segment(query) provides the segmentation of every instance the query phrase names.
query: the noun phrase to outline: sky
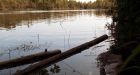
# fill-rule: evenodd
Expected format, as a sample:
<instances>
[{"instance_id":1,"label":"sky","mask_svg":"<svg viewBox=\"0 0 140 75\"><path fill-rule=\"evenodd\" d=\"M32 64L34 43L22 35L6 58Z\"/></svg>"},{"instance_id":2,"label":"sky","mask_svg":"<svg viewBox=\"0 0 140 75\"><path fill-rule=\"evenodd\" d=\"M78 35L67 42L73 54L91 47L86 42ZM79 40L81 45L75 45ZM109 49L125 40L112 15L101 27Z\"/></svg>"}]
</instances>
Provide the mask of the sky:
<instances>
[{"instance_id":1,"label":"sky","mask_svg":"<svg viewBox=\"0 0 140 75\"><path fill-rule=\"evenodd\" d=\"M78 0L76 1L87 2L92 1L93 2L97 0Z\"/></svg>"}]
</instances>

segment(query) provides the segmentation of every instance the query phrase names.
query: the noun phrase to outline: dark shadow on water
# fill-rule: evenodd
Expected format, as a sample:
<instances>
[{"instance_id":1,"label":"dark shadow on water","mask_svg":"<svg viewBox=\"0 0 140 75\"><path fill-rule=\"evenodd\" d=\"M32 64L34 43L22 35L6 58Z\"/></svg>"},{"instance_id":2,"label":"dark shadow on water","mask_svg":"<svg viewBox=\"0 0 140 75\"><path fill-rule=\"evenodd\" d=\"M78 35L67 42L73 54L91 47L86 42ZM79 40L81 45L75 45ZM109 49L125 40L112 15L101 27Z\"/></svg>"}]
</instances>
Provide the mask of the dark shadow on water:
<instances>
[{"instance_id":1,"label":"dark shadow on water","mask_svg":"<svg viewBox=\"0 0 140 75\"><path fill-rule=\"evenodd\" d=\"M59 65L55 64L50 67L52 68L46 69L42 69L32 73L28 74L29 75L51 75L59 73L61 70Z\"/></svg>"}]
</instances>

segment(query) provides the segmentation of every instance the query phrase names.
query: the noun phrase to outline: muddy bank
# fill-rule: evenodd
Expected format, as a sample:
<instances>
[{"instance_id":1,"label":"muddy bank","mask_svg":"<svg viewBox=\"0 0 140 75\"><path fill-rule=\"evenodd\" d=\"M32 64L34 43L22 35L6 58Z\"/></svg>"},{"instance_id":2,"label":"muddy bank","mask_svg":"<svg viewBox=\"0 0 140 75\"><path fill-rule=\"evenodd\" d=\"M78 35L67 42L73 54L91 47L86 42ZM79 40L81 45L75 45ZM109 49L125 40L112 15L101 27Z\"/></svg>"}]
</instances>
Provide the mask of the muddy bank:
<instances>
[{"instance_id":1,"label":"muddy bank","mask_svg":"<svg viewBox=\"0 0 140 75\"><path fill-rule=\"evenodd\" d=\"M139 57L140 49L140 42L138 41L133 41L126 43L120 47L117 48L116 46L116 50L114 47L114 50L112 50L102 53L99 55L98 56L97 60L99 61L100 75L126 75L124 74L134 75L132 74L138 75L140 74L139 69L139 67L138 67L140 63Z\"/></svg>"}]
</instances>

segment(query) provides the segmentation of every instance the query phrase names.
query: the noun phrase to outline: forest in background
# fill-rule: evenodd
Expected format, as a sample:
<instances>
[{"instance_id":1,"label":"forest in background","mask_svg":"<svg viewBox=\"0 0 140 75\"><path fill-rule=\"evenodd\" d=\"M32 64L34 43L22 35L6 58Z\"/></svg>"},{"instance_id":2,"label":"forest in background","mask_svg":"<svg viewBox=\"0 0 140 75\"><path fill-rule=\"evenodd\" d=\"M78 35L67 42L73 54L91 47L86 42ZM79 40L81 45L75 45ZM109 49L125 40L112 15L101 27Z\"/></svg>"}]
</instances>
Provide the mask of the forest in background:
<instances>
[{"instance_id":1,"label":"forest in background","mask_svg":"<svg viewBox=\"0 0 140 75\"><path fill-rule=\"evenodd\" d=\"M103 9L110 9L113 5L114 7L113 1L115 0L97 0L94 2L82 3L84 2L78 2L75 0L0 0L0 10L56 10L54 9L59 10L63 9L62 10L77 9L100 9L98 8Z\"/></svg>"}]
</instances>

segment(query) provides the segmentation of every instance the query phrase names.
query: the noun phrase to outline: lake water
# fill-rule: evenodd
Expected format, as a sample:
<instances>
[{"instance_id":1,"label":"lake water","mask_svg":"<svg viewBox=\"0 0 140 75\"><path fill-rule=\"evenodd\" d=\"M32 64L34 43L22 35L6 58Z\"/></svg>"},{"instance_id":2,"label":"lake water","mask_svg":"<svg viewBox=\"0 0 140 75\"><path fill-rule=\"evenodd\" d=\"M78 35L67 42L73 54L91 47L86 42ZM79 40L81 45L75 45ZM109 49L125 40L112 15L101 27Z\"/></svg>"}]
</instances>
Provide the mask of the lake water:
<instances>
[{"instance_id":1,"label":"lake water","mask_svg":"<svg viewBox=\"0 0 140 75\"><path fill-rule=\"evenodd\" d=\"M108 34L109 33L106 27L104 26L108 23L111 23L111 16L107 15L103 10L57 10L55 11L16 11L12 12L0 13L0 61L8 60L11 59L27 55L36 53L41 52L47 49L50 51L52 50L59 49L63 52L69 49L77 46L83 43L87 42L96 38L104 34ZM56 64L60 68L58 69L53 69L53 65L48 68L43 69L41 72L45 72L46 74L47 75L99 75L99 70L97 67L97 63L96 58L99 53L106 51L109 46L109 43L104 41L104 42L90 48L90 49L86 50L79 54L73 56ZM14 73L18 70L21 70L27 67L29 65L23 65L25 66L21 66L14 68L0 70L0 75L9 75Z\"/></svg>"}]
</instances>

